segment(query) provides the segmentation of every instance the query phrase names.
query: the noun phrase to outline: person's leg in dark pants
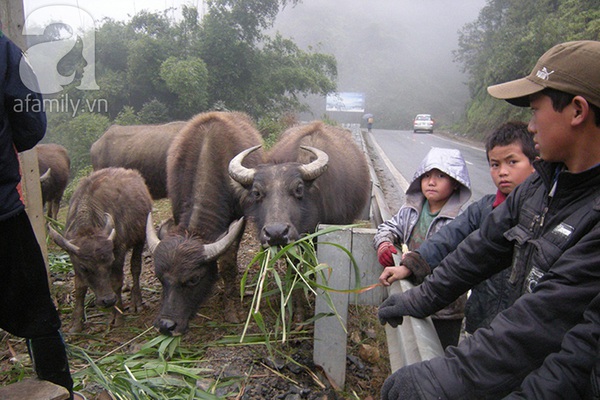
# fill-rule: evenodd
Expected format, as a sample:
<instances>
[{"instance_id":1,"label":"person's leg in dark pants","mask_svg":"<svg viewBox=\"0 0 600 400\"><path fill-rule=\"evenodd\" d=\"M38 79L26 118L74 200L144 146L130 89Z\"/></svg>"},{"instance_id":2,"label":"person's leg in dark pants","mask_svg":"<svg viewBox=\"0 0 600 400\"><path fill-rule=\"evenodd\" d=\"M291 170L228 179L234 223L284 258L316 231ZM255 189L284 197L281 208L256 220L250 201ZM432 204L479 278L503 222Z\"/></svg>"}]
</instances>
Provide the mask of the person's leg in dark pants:
<instances>
[{"instance_id":1,"label":"person's leg in dark pants","mask_svg":"<svg viewBox=\"0 0 600 400\"><path fill-rule=\"evenodd\" d=\"M29 351L38 377L65 387L72 393L73 385L64 343L59 332L61 322L50 293L45 263L35 235L25 211L0 223L0 289L0 327L13 335L26 338Z\"/></svg>"}]
</instances>

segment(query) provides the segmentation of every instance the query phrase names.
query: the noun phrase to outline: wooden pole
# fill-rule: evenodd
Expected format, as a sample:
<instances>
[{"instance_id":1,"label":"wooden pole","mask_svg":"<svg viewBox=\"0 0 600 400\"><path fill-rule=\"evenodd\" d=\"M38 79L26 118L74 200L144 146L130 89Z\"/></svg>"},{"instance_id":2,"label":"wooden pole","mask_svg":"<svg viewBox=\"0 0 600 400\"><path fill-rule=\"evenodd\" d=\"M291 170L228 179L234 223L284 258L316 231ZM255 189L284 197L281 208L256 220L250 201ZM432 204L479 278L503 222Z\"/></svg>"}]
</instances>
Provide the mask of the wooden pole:
<instances>
[{"instance_id":1,"label":"wooden pole","mask_svg":"<svg viewBox=\"0 0 600 400\"><path fill-rule=\"evenodd\" d=\"M20 159L22 175L22 185L24 198L27 212L43 254L47 268L48 266L48 252L46 243L45 220L43 213L43 208L41 192L40 180L36 149L33 149L20 153ZM27 49L27 43L23 35L24 17L24 9L22 0L3 0L0 4L0 21L2 24L2 30L6 35L9 38L23 50Z\"/></svg>"}]
</instances>

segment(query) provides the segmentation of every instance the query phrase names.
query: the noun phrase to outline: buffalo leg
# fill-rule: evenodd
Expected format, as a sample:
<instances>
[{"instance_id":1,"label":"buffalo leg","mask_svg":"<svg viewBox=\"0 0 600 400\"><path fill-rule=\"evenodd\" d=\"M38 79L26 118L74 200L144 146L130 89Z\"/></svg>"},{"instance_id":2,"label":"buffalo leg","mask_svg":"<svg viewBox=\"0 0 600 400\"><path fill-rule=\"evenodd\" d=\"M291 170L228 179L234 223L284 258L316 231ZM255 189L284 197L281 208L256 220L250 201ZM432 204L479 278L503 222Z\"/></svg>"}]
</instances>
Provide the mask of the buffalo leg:
<instances>
[{"instance_id":1,"label":"buffalo leg","mask_svg":"<svg viewBox=\"0 0 600 400\"><path fill-rule=\"evenodd\" d=\"M218 260L219 268L219 273L223 281L223 308L225 311L225 318L227 322L238 323L243 320L239 299L239 286L237 266L237 253L239 245L239 241L235 241L231 246Z\"/></svg>"},{"instance_id":2,"label":"buffalo leg","mask_svg":"<svg viewBox=\"0 0 600 400\"><path fill-rule=\"evenodd\" d=\"M131 296L131 300L133 311L136 312L140 311L142 307L142 298L140 286L140 276L142 268L142 262L143 242L141 245L137 245L133 247L130 263L131 267L132 282Z\"/></svg>"},{"instance_id":3,"label":"buffalo leg","mask_svg":"<svg viewBox=\"0 0 600 400\"><path fill-rule=\"evenodd\" d=\"M87 291L88 287L81 282L76 273L75 278L75 303L74 310L72 316L72 325L69 331L73 333L78 333L82 332L85 314L85 298Z\"/></svg>"},{"instance_id":4,"label":"buffalo leg","mask_svg":"<svg viewBox=\"0 0 600 400\"><path fill-rule=\"evenodd\" d=\"M123 273L124 256L119 260L115 260L115 263L113 265L111 275L111 285L114 292L116 296L116 302L112 312L113 320L111 321L113 326L118 327L122 326L124 322L123 308L122 297Z\"/></svg>"}]
</instances>

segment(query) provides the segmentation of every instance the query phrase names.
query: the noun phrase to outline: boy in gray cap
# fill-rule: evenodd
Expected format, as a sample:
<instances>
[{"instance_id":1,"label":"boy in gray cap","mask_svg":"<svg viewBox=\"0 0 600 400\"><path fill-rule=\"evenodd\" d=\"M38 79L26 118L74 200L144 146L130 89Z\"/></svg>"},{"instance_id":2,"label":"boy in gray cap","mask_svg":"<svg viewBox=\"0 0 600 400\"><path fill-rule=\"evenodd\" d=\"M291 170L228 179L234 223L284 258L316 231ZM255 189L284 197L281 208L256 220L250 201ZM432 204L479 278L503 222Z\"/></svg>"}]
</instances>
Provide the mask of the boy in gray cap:
<instances>
[{"instance_id":1,"label":"boy in gray cap","mask_svg":"<svg viewBox=\"0 0 600 400\"><path fill-rule=\"evenodd\" d=\"M547 356L560 351L564 334L582 321L585 309L600 291L600 156L600 41L577 41L556 45L544 54L527 77L487 88L490 94L519 106L530 106L533 111L529 126L542 159L533 163L537 171L511 193L506 200L492 212L479 229L462 242L454 252L446 257L423 284L407 292L389 297L379 308L380 321L397 327L403 316L425 317L444 307L473 286L510 265L509 284L513 286L512 306L498 315L487 328L477 330L473 336L446 350L444 356L401 368L385 381L381 399L458 398L465 399L500 398L518 389L526 376L541 366ZM597 354L578 354L584 368L592 369ZM567 397L584 394L587 387L576 387L580 393L564 393Z\"/></svg>"}]
</instances>

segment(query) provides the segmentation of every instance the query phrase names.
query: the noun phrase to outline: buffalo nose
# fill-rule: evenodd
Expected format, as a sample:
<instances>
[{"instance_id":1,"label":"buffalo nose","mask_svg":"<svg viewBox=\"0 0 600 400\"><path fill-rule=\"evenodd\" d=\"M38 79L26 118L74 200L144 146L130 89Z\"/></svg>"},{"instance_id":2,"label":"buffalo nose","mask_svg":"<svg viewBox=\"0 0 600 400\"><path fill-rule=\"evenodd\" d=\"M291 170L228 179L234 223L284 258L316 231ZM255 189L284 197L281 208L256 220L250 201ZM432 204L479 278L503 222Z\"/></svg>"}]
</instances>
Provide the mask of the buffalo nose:
<instances>
[{"instance_id":1,"label":"buffalo nose","mask_svg":"<svg viewBox=\"0 0 600 400\"><path fill-rule=\"evenodd\" d=\"M287 245L290 241L289 235L290 231L290 224L277 223L262 227L262 243L271 246L283 246Z\"/></svg>"},{"instance_id":2,"label":"buffalo nose","mask_svg":"<svg viewBox=\"0 0 600 400\"><path fill-rule=\"evenodd\" d=\"M96 302L97 306L101 307L102 308L109 308L115 305L117 300L116 296L110 296L112 297L108 297L98 298Z\"/></svg>"},{"instance_id":3,"label":"buffalo nose","mask_svg":"<svg viewBox=\"0 0 600 400\"><path fill-rule=\"evenodd\" d=\"M161 319L157 322L156 326L159 330L161 334L170 336L173 332L177 326L176 322L170 319Z\"/></svg>"}]
</instances>

